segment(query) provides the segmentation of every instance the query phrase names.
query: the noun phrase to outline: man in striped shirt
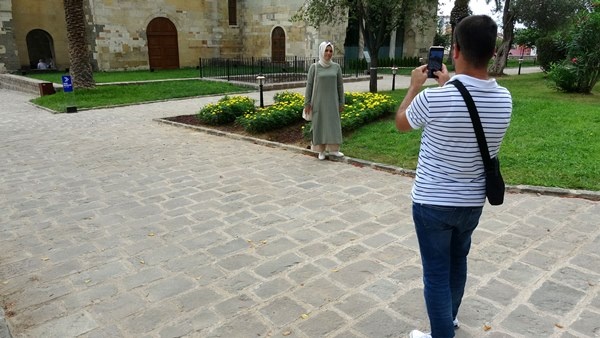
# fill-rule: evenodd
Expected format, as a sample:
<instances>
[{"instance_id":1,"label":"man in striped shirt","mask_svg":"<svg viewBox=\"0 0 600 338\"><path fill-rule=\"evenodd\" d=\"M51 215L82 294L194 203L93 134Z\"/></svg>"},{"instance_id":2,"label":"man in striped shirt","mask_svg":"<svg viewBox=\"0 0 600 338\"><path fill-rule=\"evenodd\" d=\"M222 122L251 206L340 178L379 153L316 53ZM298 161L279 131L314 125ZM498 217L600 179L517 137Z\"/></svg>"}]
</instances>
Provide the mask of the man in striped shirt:
<instances>
[{"instance_id":1,"label":"man in striped shirt","mask_svg":"<svg viewBox=\"0 0 600 338\"><path fill-rule=\"evenodd\" d=\"M457 313L463 296L467 273L467 257L471 244L471 236L479 221L485 201L485 175L483 163L468 109L460 93L454 85L446 84L449 80L458 80L464 84L475 102L483 127L491 158L497 155L511 118L512 102L510 93L488 76L487 66L494 53L498 26L490 17L483 15L465 17L455 28L453 57L456 73L451 79L446 66L442 64L442 70L434 72L440 87L420 90L427 79L427 64L412 71L409 89L396 114L396 128L401 131L423 129L415 180L412 191L413 215L423 266L424 295L431 328L431 334L415 330L410 333L410 338L439 338L454 337L454 329L458 327Z\"/></svg>"}]
</instances>

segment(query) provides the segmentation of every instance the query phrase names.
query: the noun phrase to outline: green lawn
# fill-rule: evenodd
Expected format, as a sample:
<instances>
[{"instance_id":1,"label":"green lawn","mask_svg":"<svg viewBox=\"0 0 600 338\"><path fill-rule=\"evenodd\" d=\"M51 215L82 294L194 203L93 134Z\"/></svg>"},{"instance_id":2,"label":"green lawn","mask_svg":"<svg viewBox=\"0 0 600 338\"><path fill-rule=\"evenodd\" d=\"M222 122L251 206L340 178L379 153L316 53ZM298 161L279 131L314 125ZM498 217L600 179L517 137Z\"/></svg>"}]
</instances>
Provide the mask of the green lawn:
<instances>
[{"instance_id":1,"label":"green lawn","mask_svg":"<svg viewBox=\"0 0 600 338\"><path fill-rule=\"evenodd\" d=\"M70 93L65 93L61 91L53 95L44 96L31 100L36 104L46 107L58 112L64 112L67 106L76 106L80 109L139 103L144 102L156 101L199 96L246 92L253 89L234 85L229 83L198 80L188 80L157 82L153 82L131 85L112 85L98 86L94 89L80 89Z\"/></svg>"},{"instance_id":2,"label":"green lawn","mask_svg":"<svg viewBox=\"0 0 600 338\"><path fill-rule=\"evenodd\" d=\"M543 73L517 76L509 76L499 79L499 83L511 91L513 98L513 118L500 152L503 174L507 183L514 185L520 184L600 191L600 85L596 85L592 95L567 94L554 91L547 85ZM400 133L396 131L392 115L387 119L362 128L344 138L343 151L349 156L397 166L408 169L415 169L419 149L420 131ZM398 100L402 99L406 91L402 90L389 93Z\"/></svg>"},{"instance_id":3,"label":"green lawn","mask_svg":"<svg viewBox=\"0 0 600 338\"><path fill-rule=\"evenodd\" d=\"M183 69L163 70L158 70L151 72L148 70L124 71L100 72L95 72L93 74L95 82L99 84L104 83L138 81L146 81L172 79L199 78L199 70L192 68L181 68ZM62 82L61 76L67 74L60 72L51 72L47 73L34 73L25 75L28 77L50 82L61 84Z\"/></svg>"}]
</instances>

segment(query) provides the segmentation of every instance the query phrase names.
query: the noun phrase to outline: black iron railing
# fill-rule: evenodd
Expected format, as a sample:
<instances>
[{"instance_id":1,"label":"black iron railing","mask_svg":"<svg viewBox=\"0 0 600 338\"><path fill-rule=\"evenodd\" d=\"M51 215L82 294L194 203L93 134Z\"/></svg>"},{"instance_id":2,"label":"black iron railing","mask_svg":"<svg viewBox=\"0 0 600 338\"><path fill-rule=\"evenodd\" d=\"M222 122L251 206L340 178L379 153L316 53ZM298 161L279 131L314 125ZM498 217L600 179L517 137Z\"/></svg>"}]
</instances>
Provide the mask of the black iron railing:
<instances>
[{"instance_id":1,"label":"black iron railing","mask_svg":"<svg viewBox=\"0 0 600 338\"><path fill-rule=\"evenodd\" d=\"M275 60L267 57L235 58L199 58L199 69L201 78L215 78L230 81L235 81L255 83L257 75L264 75L266 83L276 83L306 81L307 72L311 64L319 59L315 57L299 57L296 56L278 60ZM331 60L341 65L343 77L358 76L359 72L357 66L362 66L362 64L355 61L350 63L343 57L335 57Z\"/></svg>"}]
</instances>

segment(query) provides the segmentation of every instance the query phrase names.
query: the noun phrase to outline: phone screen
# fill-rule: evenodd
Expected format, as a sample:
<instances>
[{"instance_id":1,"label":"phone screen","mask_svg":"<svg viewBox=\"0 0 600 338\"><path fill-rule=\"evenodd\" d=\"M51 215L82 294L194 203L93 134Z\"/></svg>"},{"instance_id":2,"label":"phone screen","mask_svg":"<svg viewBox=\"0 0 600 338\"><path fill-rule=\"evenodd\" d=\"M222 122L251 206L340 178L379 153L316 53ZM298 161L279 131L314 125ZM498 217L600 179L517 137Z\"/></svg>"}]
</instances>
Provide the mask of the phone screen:
<instances>
[{"instance_id":1,"label":"phone screen","mask_svg":"<svg viewBox=\"0 0 600 338\"><path fill-rule=\"evenodd\" d=\"M435 77L433 74L434 71L438 71L442 69L442 64L444 53L444 48L433 47L429 49L428 66L428 76L431 78Z\"/></svg>"}]
</instances>

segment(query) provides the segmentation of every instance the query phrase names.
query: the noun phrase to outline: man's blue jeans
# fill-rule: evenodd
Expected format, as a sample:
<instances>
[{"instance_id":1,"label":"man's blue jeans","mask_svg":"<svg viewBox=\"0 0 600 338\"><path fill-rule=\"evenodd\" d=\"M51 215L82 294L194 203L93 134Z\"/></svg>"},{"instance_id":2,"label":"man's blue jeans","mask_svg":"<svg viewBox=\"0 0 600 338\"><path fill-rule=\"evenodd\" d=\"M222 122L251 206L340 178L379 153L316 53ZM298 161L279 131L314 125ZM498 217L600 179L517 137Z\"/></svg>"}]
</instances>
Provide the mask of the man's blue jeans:
<instances>
[{"instance_id":1,"label":"man's blue jeans","mask_svg":"<svg viewBox=\"0 0 600 338\"><path fill-rule=\"evenodd\" d=\"M453 321L456 317L464 292L467 274L467 257L471 244L471 236L479 221L483 207L453 207L429 205L413 203L413 217L419 244L423 269L424 295L433 338L441 338L454 337Z\"/></svg>"}]
</instances>

